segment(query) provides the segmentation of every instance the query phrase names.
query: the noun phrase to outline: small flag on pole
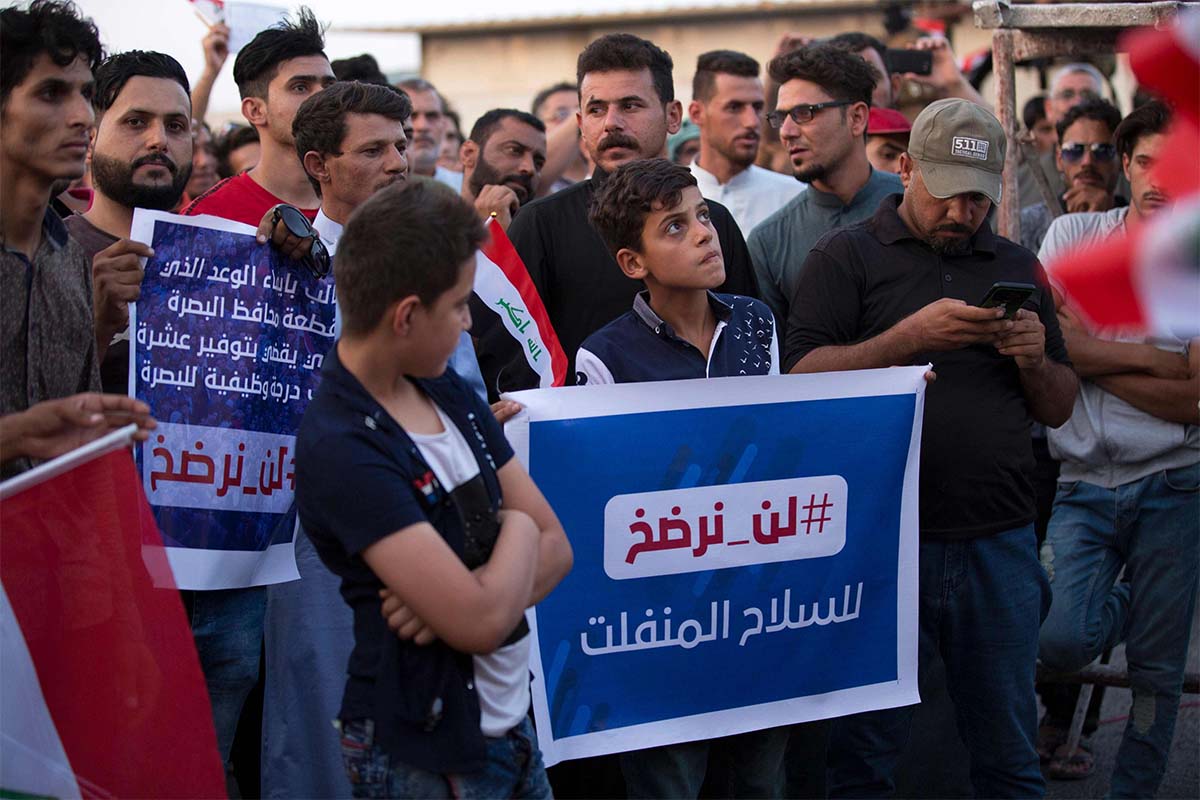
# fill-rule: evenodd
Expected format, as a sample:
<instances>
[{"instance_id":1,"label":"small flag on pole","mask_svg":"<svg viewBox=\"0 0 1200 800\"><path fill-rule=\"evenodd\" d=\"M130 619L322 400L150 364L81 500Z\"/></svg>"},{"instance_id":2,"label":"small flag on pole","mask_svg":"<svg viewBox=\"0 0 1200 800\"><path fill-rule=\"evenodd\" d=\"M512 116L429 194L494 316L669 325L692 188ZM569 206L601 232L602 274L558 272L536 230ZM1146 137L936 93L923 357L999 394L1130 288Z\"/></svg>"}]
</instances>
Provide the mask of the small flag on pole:
<instances>
[{"instance_id":1,"label":"small flag on pole","mask_svg":"<svg viewBox=\"0 0 1200 800\"><path fill-rule=\"evenodd\" d=\"M487 222L491 240L477 253L474 292L488 308L499 316L506 331L517 341L529 366L540 376L540 388L563 386L566 379L568 359L560 344L541 299L526 268L499 222L493 217Z\"/></svg>"}]
</instances>

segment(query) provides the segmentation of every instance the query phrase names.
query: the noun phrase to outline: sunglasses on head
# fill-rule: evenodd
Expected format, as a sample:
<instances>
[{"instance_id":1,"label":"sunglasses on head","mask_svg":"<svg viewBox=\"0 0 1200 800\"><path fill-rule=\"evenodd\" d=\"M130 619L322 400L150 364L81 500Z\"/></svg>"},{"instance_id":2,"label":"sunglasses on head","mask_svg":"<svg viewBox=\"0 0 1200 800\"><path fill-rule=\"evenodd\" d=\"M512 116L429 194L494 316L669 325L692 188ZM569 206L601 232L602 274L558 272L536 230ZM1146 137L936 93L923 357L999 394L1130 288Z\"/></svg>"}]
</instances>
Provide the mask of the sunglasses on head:
<instances>
[{"instance_id":1,"label":"sunglasses on head","mask_svg":"<svg viewBox=\"0 0 1200 800\"><path fill-rule=\"evenodd\" d=\"M1099 162L1106 162L1112 160L1116 154L1116 146L1110 143L1095 143L1089 144L1069 142L1063 145L1060 150L1063 161L1069 163L1077 163L1083 160L1085 153L1090 150L1093 160Z\"/></svg>"},{"instance_id":2,"label":"sunglasses on head","mask_svg":"<svg viewBox=\"0 0 1200 800\"><path fill-rule=\"evenodd\" d=\"M329 274L331 267L331 259L328 251L308 219L298 208L285 204L280 204L274 208L274 224L283 223L291 235L299 239L311 239L311 246L308 255L301 259L302 264L318 279L323 278Z\"/></svg>"}]
</instances>

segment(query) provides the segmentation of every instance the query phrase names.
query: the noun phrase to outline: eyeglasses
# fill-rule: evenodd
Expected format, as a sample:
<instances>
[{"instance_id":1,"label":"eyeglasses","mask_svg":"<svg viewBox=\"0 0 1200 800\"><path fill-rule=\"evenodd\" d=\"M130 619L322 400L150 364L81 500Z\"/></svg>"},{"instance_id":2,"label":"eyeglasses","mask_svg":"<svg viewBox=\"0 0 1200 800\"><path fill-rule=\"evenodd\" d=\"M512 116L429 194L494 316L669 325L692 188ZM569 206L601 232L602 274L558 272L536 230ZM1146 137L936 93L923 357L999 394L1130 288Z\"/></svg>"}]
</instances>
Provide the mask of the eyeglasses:
<instances>
[{"instance_id":1,"label":"eyeglasses","mask_svg":"<svg viewBox=\"0 0 1200 800\"><path fill-rule=\"evenodd\" d=\"M283 223L291 235L299 239L311 239L311 245L308 255L301 259L301 263L319 280L329 274L331 267L331 259L327 249L307 218L299 209L287 204L280 204L275 207L273 217L274 224Z\"/></svg>"},{"instance_id":2,"label":"eyeglasses","mask_svg":"<svg viewBox=\"0 0 1200 800\"><path fill-rule=\"evenodd\" d=\"M1078 98L1084 101L1098 99L1099 95L1096 91L1089 89L1081 89L1065 88L1055 93L1054 98L1069 102Z\"/></svg>"},{"instance_id":3,"label":"eyeglasses","mask_svg":"<svg viewBox=\"0 0 1200 800\"><path fill-rule=\"evenodd\" d=\"M789 109L772 111L767 114L766 118L771 127L777 129L781 128L786 118L790 117L792 121L798 125L804 124L812 120L816 112L826 108L846 106L851 105L853 101L845 100L832 101L815 104L799 104Z\"/></svg>"},{"instance_id":4,"label":"eyeglasses","mask_svg":"<svg viewBox=\"0 0 1200 800\"><path fill-rule=\"evenodd\" d=\"M1091 151L1093 161L1100 162L1112 161L1116 154L1116 146L1110 143L1093 143L1089 144L1070 142L1063 145L1059 151L1064 162L1074 164L1082 161L1086 152Z\"/></svg>"}]
</instances>

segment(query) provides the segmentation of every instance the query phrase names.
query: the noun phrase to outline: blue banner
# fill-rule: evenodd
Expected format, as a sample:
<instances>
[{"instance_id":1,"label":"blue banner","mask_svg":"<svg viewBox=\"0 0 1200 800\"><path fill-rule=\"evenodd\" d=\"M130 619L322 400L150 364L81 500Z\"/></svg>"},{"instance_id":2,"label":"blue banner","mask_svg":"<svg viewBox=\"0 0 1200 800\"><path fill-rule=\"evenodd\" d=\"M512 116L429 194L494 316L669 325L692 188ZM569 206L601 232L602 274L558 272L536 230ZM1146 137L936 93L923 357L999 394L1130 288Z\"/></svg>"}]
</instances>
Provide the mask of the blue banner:
<instances>
[{"instance_id":1,"label":"blue banner","mask_svg":"<svg viewBox=\"0 0 1200 800\"><path fill-rule=\"evenodd\" d=\"M334 341L335 303L332 275L320 279L302 266L282 258L270 245L258 245L250 227L209 217L193 218L139 210L135 216L134 237L149 244L156 254L147 260L140 298L131 315L130 393L149 404L160 425L140 450L138 461L146 492L166 542L179 587L191 589L236 588L296 578L293 554L294 439L302 416L313 394L324 355Z\"/></svg>"},{"instance_id":2,"label":"blue banner","mask_svg":"<svg viewBox=\"0 0 1200 800\"><path fill-rule=\"evenodd\" d=\"M924 382L919 368L830 376L784 376L542 390L512 395L528 407L528 417L509 433L559 517L575 550L575 567L565 580L536 608L535 699L542 750L551 761L735 733L915 701L916 470Z\"/></svg>"}]
</instances>

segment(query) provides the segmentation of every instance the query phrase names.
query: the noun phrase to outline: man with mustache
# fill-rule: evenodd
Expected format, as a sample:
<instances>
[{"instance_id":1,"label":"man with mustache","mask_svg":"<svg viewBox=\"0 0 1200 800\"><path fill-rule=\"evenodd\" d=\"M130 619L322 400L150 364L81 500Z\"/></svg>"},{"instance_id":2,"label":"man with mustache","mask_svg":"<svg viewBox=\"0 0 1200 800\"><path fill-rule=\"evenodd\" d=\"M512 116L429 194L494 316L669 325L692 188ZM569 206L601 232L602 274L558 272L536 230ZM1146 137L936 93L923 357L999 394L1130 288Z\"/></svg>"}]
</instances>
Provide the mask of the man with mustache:
<instances>
[{"instance_id":1,"label":"man with mustache","mask_svg":"<svg viewBox=\"0 0 1200 800\"><path fill-rule=\"evenodd\" d=\"M508 232L546 306L550 320L569 359L568 381L574 382L574 355L586 337L628 310L642 283L625 276L586 215L593 195L612 170L633 160L666 156L668 134L679 129L682 107L674 97L671 56L653 43L629 34L608 34L587 45L576 62L582 109L577 114L583 145L596 167L591 178L527 205L517 214ZM502 329L480 338L478 351L489 394L539 385L537 374L529 368L517 343ZM754 297L759 296L743 238L727 208L710 202L711 217L725 256L726 281L717 291Z\"/></svg>"},{"instance_id":2,"label":"man with mustache","mask_svg":"<svg viewBox=\"0 0 1200 800\"><path fill-rule=\"evenodd\" d=\"M397 86L409 96L413 107L411 122L413 131L410 140L410 167L412 174L435 179L457 192L462 190L463 174L446 168L438 164L445 142L445 130L450 123L444 99L433 84L423 79L414 78L400 82Z\"/></svg>"},{"instance_id":3,"label":"man with mustache","mask_svg":"<svg viewBox=\"0 0 1200 800\"><path fill-rule=\"evenodd\" d=\"M96 89L92 99L98 119L91 151L93 202L86 214L68 217L65 224L92 261L96 303L97 346L101 357L101 377L105 392L128 393L129 340L128 335L128 303L138 300L143 272L139 258L152 254L148 245L128 240L135 207L169 211L177 206L192 173L193 144L189 84L182 66L168 54L144 51L130 51L109 57L96 71ZM99 302L102 290L110 302Z\"/></svg>"},{"instance_id":4,"label":"man with mustache","mask_svg":"<svg viewBox=\"0 0 1200 800\"><path fill-rule=\"evenodd\" d=\"M461 149L464 174L462 196L473 204L485 221L493 212L506 230L518 208L536 198L540 184L540 175L547 158L547 139L545 124L532 114L514 109L495 109L485 113L476 122Z\"/></svg>"},{"instance_id":5,"label":"man with mustache","mask_svg":"<svg viewBox=\"0 0 1200 800\"><path fill-rule=\"evenodd\" d=\"M698 58L688 112L691 119L700 129L700 152L689 166L704 197L720 202L727 207L744 235L802 191L805 185L782 175L755 165L761 137L760 131L765 104L764 90L759 75L759 63L747 54L728 50L706 52Z\"/></svg>"},{"instance_id":6,"label":"man with mustache","mask_svg":"<svg viewBox=\"0 0 1200 800\"><path fill-rule=\"evenodd\" d=\"M1070 108L1056 126L1058 145L1054 151L1055 165L1065 180L1066 188L1059 198L1059 212L1073 213L1095 211L1106 211L1116 206L1126 205L1128 201L1114 194L1120 172L1113 135L1121 120L1120 112L1108 102L1100 99L1091 99ZM1044 202L1021 210L1021 243L1032 251L1037 251L1054 216Z\"/></svg>"},{"instance_id":7,"label":"man with mustache","mask_svg":"<svg viewBox=\"0 0 1200 800\"><path fill-rule=\"evenodd\" d=\"M1200 567L1200 517L1197 513L1197 488L1200 484L1200 341L1163 337L1151 339L1113 329L1097 330L1087 325L1068 303L1058 309L1064 337L1079 375L1084 379L1069 423L1048 433L1051 454L1061 461L1061 475L1042 555L1055 599L1041 632L1040 657L1050 669L1069 671L1079 669L1124 639L1134 702L1112 772L1110 797L1154 797L1164 774L1178 710ZM1130 206L1106 211L1064 215L1052 222L1039 255L1052 271L1060 255L1122 233L1135 234L1168 208L1169 199L1153 173L1164 146L1172 113L1156 100L1131 112L1115 130L1116 148L1132 190Z\"/></svg>"},{"instance_id":8,"label":"man with mustache","mask_svg":"<svg viewBox=\"0 0 1200 800\"><path fill-rule=\"evenodd\" d=\"M873 169L867 157L865 142L871 96L876 84L876 70L861 57L829 44L813 44L774 58L767 69L780 86L776 108L767 116L790 155L796 180L809 183L808 188L756 227L747 239L762 295L772 310L783 337L792 304L808 302L796 292L806 257L817 240L830 230L870 218L883 198L902 189L898 176Z\"/></svg>"},{"instance_id":9,"label":"man with mustache","mask_svg":"<svg viewBox=\"0 0 1200 800\"><path fill-rule=\"evenodd\" d=\"M1079 384L1068 360L1044 273L1031 252L994 234L986 221L993 203L999 200L1007 139L998 121L986 109L962 99L943 99L928 106L913 123L909 151L900 157L904 195L887 197L868 221L828 233L815 244L800 275L783 361L792 373L866 369L932 363L938 379L926 390L920 464L919 671L925 672L934 654L941 652L960 730L971 757L971 779L976 797L1041 797L1045 788L1036 747L1037 711L1034 681L1039 625L1051 598L1038 557L1033 522L1037 513L1029 473L1033 460L1030 421L1058 427L1069 418ZM894 794L894 772L915 709L908 707L846 717L833 721L827 775L828 797L882 797ZM997 280L1042 286L1011 319L1003 308L977 307Z\"/></svg>"}]
</instances>

